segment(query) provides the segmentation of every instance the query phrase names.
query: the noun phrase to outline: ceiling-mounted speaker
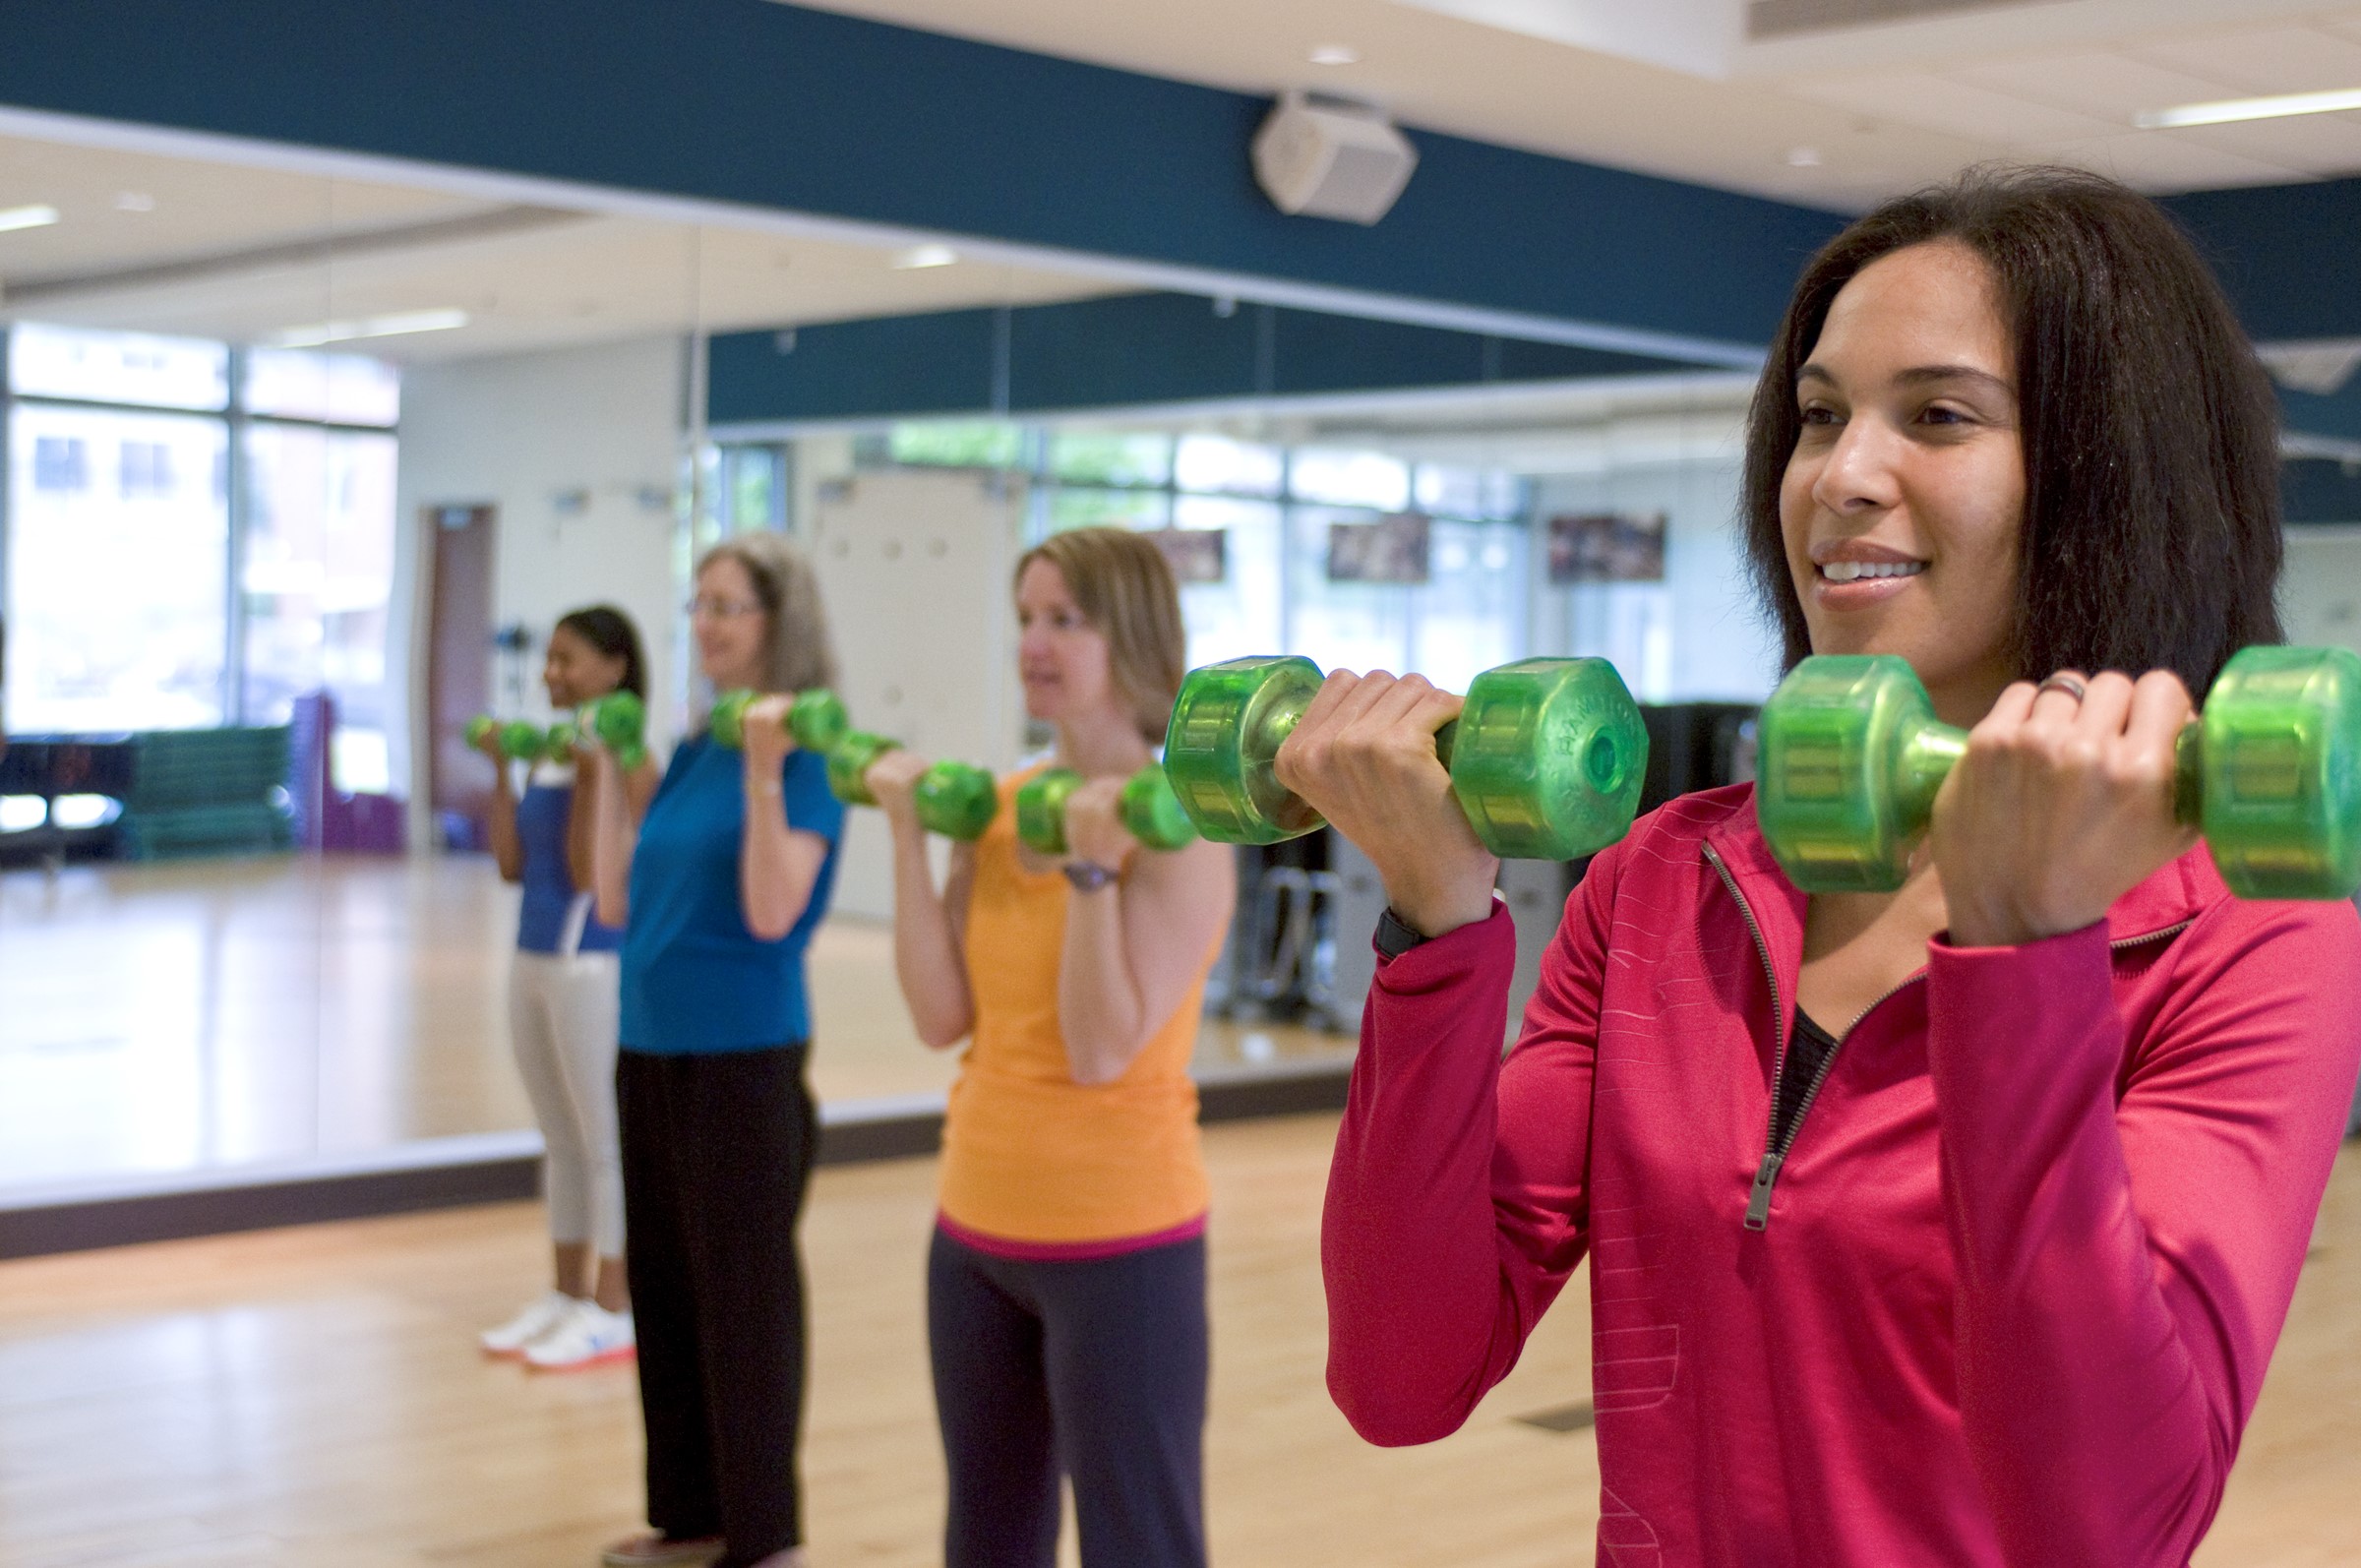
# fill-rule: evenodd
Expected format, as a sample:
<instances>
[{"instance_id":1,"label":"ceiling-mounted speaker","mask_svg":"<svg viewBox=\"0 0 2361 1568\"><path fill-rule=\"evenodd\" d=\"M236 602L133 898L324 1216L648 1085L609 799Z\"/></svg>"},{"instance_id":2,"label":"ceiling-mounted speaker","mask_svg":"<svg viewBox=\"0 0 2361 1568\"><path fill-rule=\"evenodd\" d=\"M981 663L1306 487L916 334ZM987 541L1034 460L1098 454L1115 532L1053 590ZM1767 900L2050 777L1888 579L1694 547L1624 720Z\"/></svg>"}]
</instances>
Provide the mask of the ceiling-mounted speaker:
<instances>
[{"instance_id":1,"label":"ceiling-mounted speaker","mask_svg":"<svg viewBox=\"0 0 2361 1568\"><path fill-rule=\"evenodd\" d=\"M1255 175L1267 196L1283 212L1373 224L1388 212L1419 161L1416 150L1379 109L1348 100L1292 90L1281 97L1254 137L1251 150Z\"/></svg>"}]
</instances>

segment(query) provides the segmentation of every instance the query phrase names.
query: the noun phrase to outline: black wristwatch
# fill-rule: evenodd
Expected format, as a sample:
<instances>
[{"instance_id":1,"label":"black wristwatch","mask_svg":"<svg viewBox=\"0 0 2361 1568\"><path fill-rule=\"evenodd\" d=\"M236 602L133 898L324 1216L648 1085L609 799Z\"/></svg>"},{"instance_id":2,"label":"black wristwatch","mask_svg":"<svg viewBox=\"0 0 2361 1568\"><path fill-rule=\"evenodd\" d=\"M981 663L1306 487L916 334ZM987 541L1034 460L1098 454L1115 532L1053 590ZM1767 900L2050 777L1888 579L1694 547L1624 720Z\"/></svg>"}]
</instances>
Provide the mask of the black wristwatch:
<instances>
[{"instance_id":1,"label":"black wristwatch","mask_svg":"<svg viewBox=\"0 0 2361 1568\"><path fill-rule=\"evenodd\" d=\"M1075 890L1082 892L1093 892L1104 888L1120 878L1118 871L1086 861L1074 860L1065 863L1061 868L1064 875Z\"/></svg>"},{"instance_id":2,"label":"black wristwatch","mask_svg":"<svg viewBox=\"0 0 2361 1568\"><path fill-rule=\"evenodd\" d=\"M1430 938L1419 932L1400 919L1389 904L1383 911L1375 929L1374 943L1377 950L1388 959L1397 958Z\"/></svg>"}]
</instances>

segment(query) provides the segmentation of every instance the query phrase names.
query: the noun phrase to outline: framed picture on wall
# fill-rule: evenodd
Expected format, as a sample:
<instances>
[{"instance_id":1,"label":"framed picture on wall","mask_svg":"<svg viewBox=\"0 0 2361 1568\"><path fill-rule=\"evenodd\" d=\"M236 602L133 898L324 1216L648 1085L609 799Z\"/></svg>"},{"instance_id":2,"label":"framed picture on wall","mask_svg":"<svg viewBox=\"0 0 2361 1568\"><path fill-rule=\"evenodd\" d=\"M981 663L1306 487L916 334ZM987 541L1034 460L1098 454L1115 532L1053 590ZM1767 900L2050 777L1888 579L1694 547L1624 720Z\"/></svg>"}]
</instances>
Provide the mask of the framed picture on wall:
<instances>
[{"instance_id":1,"label":"framed picture on wall","mask_svg":"<svg viewBox=\"0 0 2361 1568\"><path fill-rule=\"evenodd\" d=\"M1604 582L1664 581L1668 514L1659 512L1651 513L1587 513L1553 515L1547 522L1548 581L1554 585Z\"/></svg>"},{"instance_id":2,"label":"framed picture on wall","mask_svg":"<svg viewBox=\"0 0 2361 1568\"><path fill-rule=\"evenodd\" d=\"M1163 552L1180 585L1219 583L1227 577L1227 528L1166 528L1149 531L1147 535Z\"/></svg>"},{"instance_id":3,"label":"framed picture on wall","mask_svg":"<svg viewBox=\"0 0 2361 1568\"><path fill-rule=\"evenodd\" d=\"M1423 513L1401 513L1367 523L1331 523L1326 573L1330 581L1422 584L1429 580L1430 519Z\"/></svg>"}]
</instances>

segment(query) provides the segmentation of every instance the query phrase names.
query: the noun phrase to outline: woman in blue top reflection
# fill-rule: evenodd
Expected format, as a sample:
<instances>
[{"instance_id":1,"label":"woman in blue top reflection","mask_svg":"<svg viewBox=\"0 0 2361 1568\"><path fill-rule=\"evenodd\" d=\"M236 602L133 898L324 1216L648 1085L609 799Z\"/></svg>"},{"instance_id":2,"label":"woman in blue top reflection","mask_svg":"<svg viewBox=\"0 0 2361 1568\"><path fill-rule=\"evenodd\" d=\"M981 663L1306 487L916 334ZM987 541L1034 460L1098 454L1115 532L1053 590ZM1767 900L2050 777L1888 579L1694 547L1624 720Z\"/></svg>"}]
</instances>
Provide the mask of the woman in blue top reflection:
<instances>
[{"instance_id":1,"label":"woman in blue top reflection","mask_svg":"<svg viewBox=\"0 0 2361 1568\"><path fill-rule=\"evenodd\" d=\"M478 744L496 766L488 824L491 847L504 880L521 885L518 940L510 985L511 1030L517 1066L544 1140L547 1207L556 1264L554 1289L480 1339L485 1351L553 1370L623 1359L632 1354L634 1328L626 1290L623 1186L613 1087L617 1049L619 929L597 922L592 910L590 848L596 774L577 757L530 763L520 799L496 731ZM561 617L548 640L543 679L552 708L574 709L620 689L645 698L644 662L638 633L626 615L610 606L592 606Z\"/></svg>"},{"instance_id":2,"label":"woman in blue top reflection","mask_svg":"<svg viewBox=\"0 0 2361 1568\"><path fill-rule=\"evenodd\" d=\"M747 688L773 694L747 711L742 754L699 733L680 746L643 815L635 820L612 756L602 753L593 857L599 918L625 927L618 1092L644 1425L649 1534L617 1543L608 1564L719 1563L722 1568L793 1568L803 1562L797 1450L805 1360L805 1310L795 1235L817 1125L805 1075L810 1027L803 954L831 895L844 810L828 791L821 757L795 750L782 725L789 693L835 684L829 639L812 566L778 534L751 534L723 543L699 564L690 613L701 668L716 689Z\"/></svg>"}]
</instances>

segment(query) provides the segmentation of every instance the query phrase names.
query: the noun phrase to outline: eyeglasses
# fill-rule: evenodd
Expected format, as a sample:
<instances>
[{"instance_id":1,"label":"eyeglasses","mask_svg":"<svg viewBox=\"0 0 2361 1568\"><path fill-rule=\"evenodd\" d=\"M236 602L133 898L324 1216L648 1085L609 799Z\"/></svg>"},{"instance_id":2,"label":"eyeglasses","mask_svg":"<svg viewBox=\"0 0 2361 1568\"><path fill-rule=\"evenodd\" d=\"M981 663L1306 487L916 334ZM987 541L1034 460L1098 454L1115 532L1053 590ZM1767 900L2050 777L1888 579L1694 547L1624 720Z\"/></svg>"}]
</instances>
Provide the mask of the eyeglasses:
<instances>
[{"instance_id":1,"label":"eyeglasses","mask_svg":"<svg viewBox=\"0 0 2361 1568\"><path fill-rule=\"evenodd\" d=\"M685 607L685 613L692 619L732 620L743 616L761 613L761 605L755 601L699 596L690 600Z\"/></svg>"}]
</instances>

